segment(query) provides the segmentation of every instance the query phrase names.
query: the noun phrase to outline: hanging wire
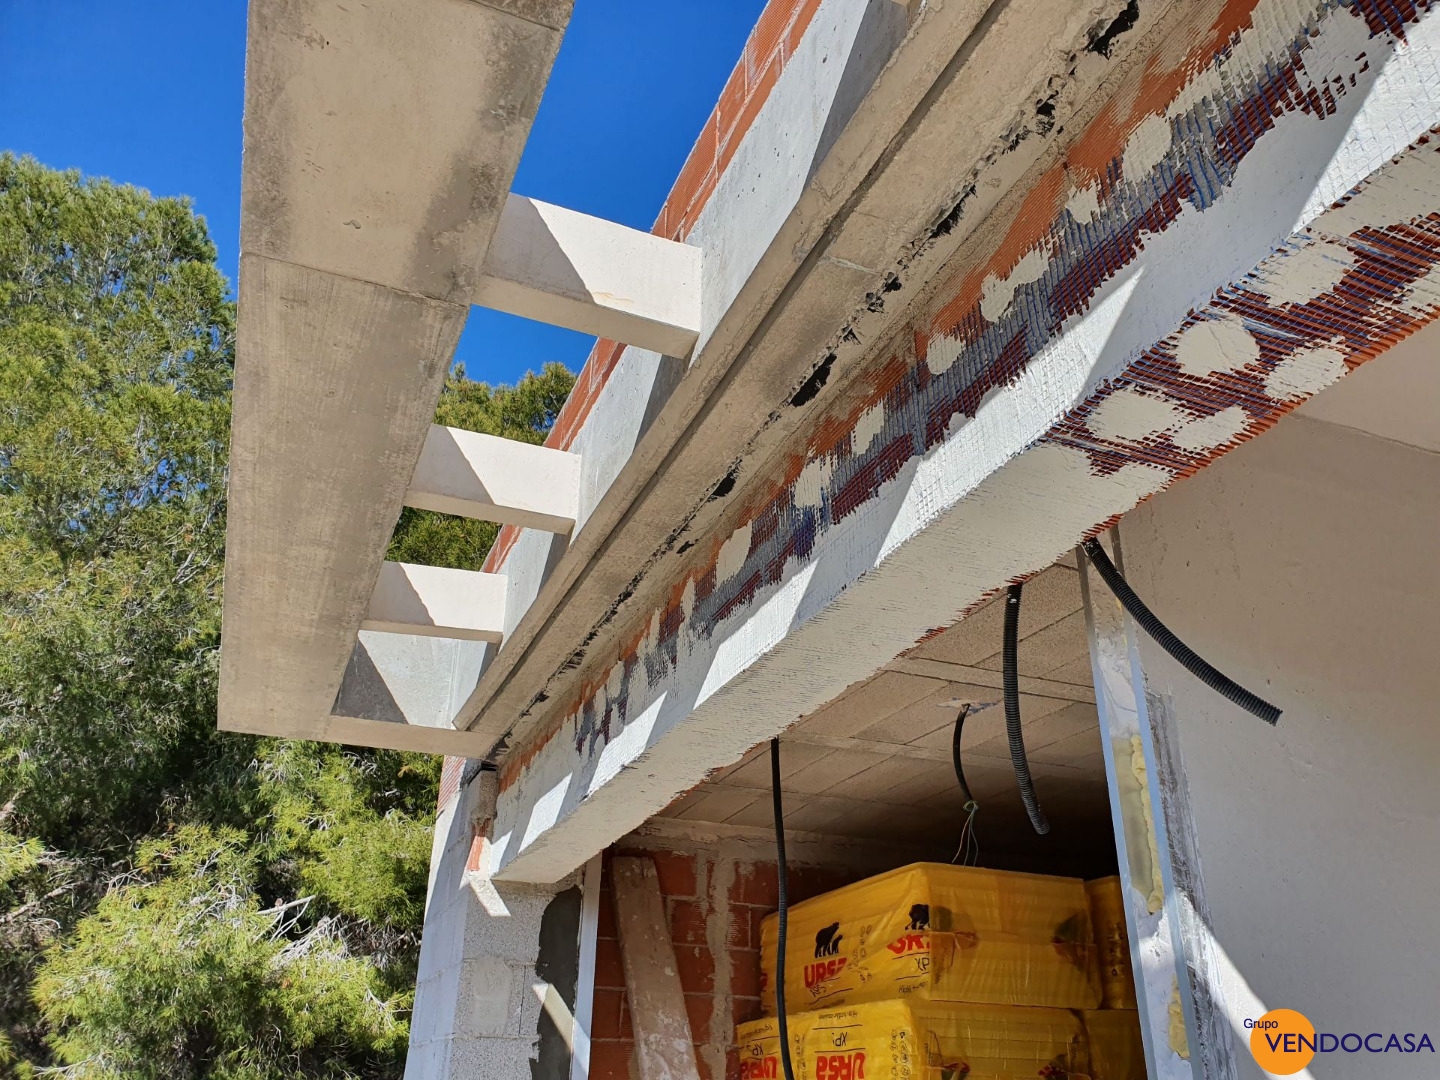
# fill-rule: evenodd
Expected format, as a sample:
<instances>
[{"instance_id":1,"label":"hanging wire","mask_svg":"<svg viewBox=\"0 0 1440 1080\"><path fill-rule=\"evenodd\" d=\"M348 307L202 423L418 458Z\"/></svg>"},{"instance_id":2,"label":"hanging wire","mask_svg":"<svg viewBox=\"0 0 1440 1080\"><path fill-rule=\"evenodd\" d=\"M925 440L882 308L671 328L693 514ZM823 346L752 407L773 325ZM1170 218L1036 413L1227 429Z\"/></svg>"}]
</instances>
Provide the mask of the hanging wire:
<instances>
[{"instance_id":1,"label":"hanging wire","mask_svg":"<svg viewBox=\"0 0 1440 1080\"><path fill-rule=\"evenodd\" d=\"M975 818L979 807L964 775L961 750L964 724L972 704L967 702L962 704L954 725L952 741L952 760L957 781L964 799L963 809L967 816L962 827L959 846L951 863L959 862L963 865L977 865L979 857L979 844L975 829Z\"/></svg>"}]
</instances>

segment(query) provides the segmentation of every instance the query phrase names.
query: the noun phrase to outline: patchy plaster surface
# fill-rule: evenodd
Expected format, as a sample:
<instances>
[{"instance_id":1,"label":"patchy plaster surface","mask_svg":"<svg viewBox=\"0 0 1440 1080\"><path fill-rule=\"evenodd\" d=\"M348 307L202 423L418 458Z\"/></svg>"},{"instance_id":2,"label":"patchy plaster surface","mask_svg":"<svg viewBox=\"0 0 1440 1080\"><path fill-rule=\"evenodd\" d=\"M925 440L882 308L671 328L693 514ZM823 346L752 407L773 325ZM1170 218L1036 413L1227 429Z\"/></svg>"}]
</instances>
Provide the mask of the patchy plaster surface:
<instances>
[{"instance_id":1,"label":"patchy plaster surface","mask_svg":"<svg viewBox=\"0 0 1440 1080\"><path fill-rule=\"evenodd\" d=\"M1440 116L1415 104L1417 86L1433 101L1440 86L1440 21L1410 6L1235 0L1182 56L1172 44L1136 72L1109 108L1075 141L1065 160L1040 179L989 262L968 263L869 376L869 398L827 417L730 535L711 539L702 558L675 582L668 603L643 618L614 664L592 678L548 733L504 761L496 849L506 863L588 800L622 811L591 827L595 839L631 826L713 769L825 699L845 660L804 650L843 648L866 596L877 631L855 654L904 648L887 637L914 620L913 638L935 623L932 607L964 594L951 616L1008 578L1023 577L1140 500L1265 430L1294 405L1434 317L1440 297L1428 273L1440 258L1440 219L1435 219L1440 163L1427 130ZM940 520L969 523L955 584L929 589L918 579L878 596L869 575ZM814 672L790 679L794 690L700 739L691 731L658 758L656 744L742 674L754 685L807 661ZM630 803L594 798L623 772L629 774ZM786 658L763 660L785 642Z\"/></svg>"}]
</instances>

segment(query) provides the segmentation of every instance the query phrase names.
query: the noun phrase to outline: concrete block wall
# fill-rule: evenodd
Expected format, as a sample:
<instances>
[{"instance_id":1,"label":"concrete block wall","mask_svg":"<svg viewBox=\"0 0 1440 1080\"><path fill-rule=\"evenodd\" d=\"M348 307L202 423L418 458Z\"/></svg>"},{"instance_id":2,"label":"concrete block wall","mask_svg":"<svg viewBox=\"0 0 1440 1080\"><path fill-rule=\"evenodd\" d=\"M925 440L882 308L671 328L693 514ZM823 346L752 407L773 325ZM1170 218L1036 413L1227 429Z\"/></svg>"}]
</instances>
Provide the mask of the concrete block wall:
<instances>
[{"instance_id":1,"label":"concrete block wall","mask_svg":"<svg viewBox=\"0 0 1440 1080\"><path fill-rule=\"evenodd\" d=\"M778 893L776 865L756 848L728 844L686 845L684 850L628 843L613 849L613 854L650 856L656 865L691 1028L701 1080L739 1080L734 1035L736 1024L760 1017L760 929L762 918L776 910ZM633 1033L625 997L625 980L616 930L607 856L600 907L592 1033L590 1080L632 1080ZM866 872L846 866L791 865L789 883L792 900L799 901L863 877Z\"/></svg>"},{"instance_id":2,"label":"concrete block wall","mask_svg":"<svg viewBox=\"0 0 1440 1080\"><path fill-rule=\"evenodd\" d=\"M566 880L551 887L490 882L480 874L484 850L483 829L494 798L493 773L479 773L465 782L461 769L453 769L442 779L442 804L435 828L427 903L406 1072L408 1080L484 1077L506 1080L531 1076L531 1061L537 1057L541 999L534 989L544 913L557 894L574 883Z\"/></svg>"}]
</instances>

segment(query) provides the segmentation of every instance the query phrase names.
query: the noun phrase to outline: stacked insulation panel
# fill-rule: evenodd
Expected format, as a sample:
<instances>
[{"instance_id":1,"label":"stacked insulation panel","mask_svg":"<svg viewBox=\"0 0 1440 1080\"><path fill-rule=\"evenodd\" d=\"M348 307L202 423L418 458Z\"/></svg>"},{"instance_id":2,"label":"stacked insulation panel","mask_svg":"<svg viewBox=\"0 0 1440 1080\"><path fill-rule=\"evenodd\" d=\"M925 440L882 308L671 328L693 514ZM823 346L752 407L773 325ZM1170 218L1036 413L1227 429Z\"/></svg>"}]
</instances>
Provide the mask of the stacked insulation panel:
<instances>
[{"instance_id":1,"label":"stacked insulation panel","mask_svg":"<svg viewBox=\"0 0 1440 1080\"><path fill-rule=\"evenodd\" d=\"M1123 1001L1130 966L1121 910L1119 954L1110 938L1097 938L1092 919L1093 900L1081 880L935 864L914 864L817 897L789 909L785 996L796 1080L1013 1080L1040 1076L1049 1080L1144 1080L1143 1052L1135 1058L1126 1020L1140 1037L1130 988L1130 1011L1105 1009L1111 1000ZM762 925L762 1005L767 1018L741 1026L737 1034L743 1080L778 1076L779 1035L775 993L777 922L773 915ZM1092 1054L1092 1039L1103 1041L1098 1070Z\"/></svg>"}]
</instances>

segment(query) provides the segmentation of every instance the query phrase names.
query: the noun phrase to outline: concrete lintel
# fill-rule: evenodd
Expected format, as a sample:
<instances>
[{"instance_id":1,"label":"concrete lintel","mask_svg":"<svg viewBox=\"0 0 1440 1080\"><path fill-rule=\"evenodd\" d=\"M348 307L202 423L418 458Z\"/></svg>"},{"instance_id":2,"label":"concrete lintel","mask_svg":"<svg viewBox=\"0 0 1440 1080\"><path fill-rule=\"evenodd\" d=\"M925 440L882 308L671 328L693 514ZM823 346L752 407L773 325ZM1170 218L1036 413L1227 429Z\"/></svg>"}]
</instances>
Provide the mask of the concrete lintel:
<instances>
[{"instance_id":1,"label":"concrete lintel","mask_svg":"<svg viewBox=\"0 0 1440 1080\"><path fill-rule=\"evenodd\" d=\"M1002 221L956 255L939 287L910 310L897 340L878 340L873 377L846 388L800 437L788 478L737 494L715 527L627 624L628 632L563 700L547 702L553 720L502 762L494 835L501 876L543 882L565 873L684 792L952 622L997 587L1050 566L1079 539L1270 428L1297 405L1440 314L1440 157L1431 134L1440 119L1440 15L1420 12L1402 31L1372 32L1360 11L1290 5L1290 20L1249 26L1236 46L1215 52L1207 29L1235 11L1222 4L1184 12L1198 55L1168 103L1135 102L1147 63L1133 62L1114 100L1133 103L1135 128L1116 127L1108 112L1092 122L1088 176L1123 176L1113 188L1070 191L1079 166L1062 158L1030 178L1046 199L1023 187L1001 204ZM1300 103L1287 104L1241 155L1215 116L1243 119L1271 92L1274 56L1305 86L1355 85L1322 120ZM1113 267L1107 278L1091 274L1099 250ZM1018 212L1043 203L1051 216L1043 223ZM1199 193L1177 200L1177 176Z\"/></svg>"},{"instance_id":2,"label":"concrete lintel","mask_svg":"<svg viewBox=\"0 0 1440 1080\"><path fill-rule=\"evenodd\" d=\"M743 147L695 229L706 249L706 326L696 356L548 579L457 717L457 724L519 740L572 691L577 647L592 656L614 652L613 634L667 584L687 543L674 543L675 523L684 521L686 537L708 536L738 496L710 499L711 492L773 481L773 469L803 440L802 429L878 343L892 336L906 305L1020 175L1049 149L1039 136L1015 142L1017 126L1034 121L1034 94L1053 81L1067 85L1052 120L1068 126L1077 107L1099 107L1093 97L1105 78L1127 68L1143 35L1179 5L1142 7L1140 20L1102 56L1084 49L1096 19L1093 10L1037 0L1016 0L989 21L984 0L923 5L858 105L845 85L815 89L822 72L863 71L878 43L869 29L904 19L896 4L827 5L825 35L812 27L753 127ZM813 115L815 94L835 93L819 144L796 146L797 108ZM1003 157L967 208L964 225L937 227L993 153ZM884 280L899 251L906 275Z\"/></svg>"},{"instance_id":3,"label":"concrete lintel","mask_svg":"<svg viewBox=\"0 0 1440 1080\"><path fill-rule=\"evenodd\" d=\"M576 454L490 435L432 424L404 500L406 506L560 534L572 532L578 511L581 459Z\"/></svg>"},{"instance_id":4,"label":"concrete lintel","mask_svg":"<svg viewBox=\"0 0 1440 1080\"><path fill-rule=\"evenodd\" d=\"M473 301L480 305L678 357L688 357L700 332L702 255L699 248L512 193L507 198Z\"/></svg>"},{"instance_id":5,"label":"concrete lintel","mask_svg":"<svg viewBox=\"0 0 1440 1080\"><path fill-rule=\"evenodd\" d=\"M503 637L506 580L503 575L387 561L382 564L366 617L362 625L363 630L500 643Z\"/></svg>"}]
</instances>

